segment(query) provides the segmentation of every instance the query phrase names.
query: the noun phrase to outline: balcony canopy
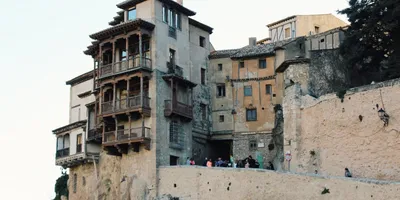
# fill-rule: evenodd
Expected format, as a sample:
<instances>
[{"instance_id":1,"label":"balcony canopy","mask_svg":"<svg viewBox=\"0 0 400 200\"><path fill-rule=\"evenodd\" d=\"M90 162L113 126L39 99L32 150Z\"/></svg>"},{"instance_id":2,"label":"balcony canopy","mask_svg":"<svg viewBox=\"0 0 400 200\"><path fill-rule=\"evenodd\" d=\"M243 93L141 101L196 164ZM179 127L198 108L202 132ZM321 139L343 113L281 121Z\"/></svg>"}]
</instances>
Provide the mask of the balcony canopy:
<instances>
[{"instance_id":1,"label":"balcony canopy","mask_svg":"<svg viewBox=\"0 0 400 200\"><path fill-rule=\"evenodd\" d=\"M130 21L116 25L116 26L111 27L90 35L90 38L100 41L111 37L129 32L134 30L138 30L139 28L143 28L147 30L151 31L154 29L155 25L149 22L145 21L141 19L135 19L137 20Z\"/></svg>"}]
</instances>

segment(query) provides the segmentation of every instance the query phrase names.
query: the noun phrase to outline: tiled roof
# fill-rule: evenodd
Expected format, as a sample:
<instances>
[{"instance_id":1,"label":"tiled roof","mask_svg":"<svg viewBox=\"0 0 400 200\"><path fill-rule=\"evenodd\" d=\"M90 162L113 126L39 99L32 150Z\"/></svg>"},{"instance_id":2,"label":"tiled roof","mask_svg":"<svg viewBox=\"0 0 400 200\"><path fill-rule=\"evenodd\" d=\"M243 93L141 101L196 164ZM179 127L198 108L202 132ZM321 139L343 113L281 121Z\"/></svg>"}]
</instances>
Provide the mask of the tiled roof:
<instances>
[{"instance_id":1,"label":"tiled roof","mask_svg":"<svg viewBox=\"0 0 400 200\"><path fill-rule=\"evenodd\" d=\"M153 30L155 26L155 25L149 22L145 21L141 19L136 19L136 20L125 22L109 28L103 30L98 32L91 35L90 34L90 38L97 40L102 40L110 37L116 35L133 30L134 30L139 27L145 28L149 30Z\"/></svg>"},{"instance_id":2,"label":"tiled roof","mask_svg":"<svg viewBox=\"0 0 400 200\"><path fill-rule=\"evenodd\" d=\"M117 7L123 9L127 9L134 6L139 3L146 1L147 0L126 0L122 2L118 4L117 3Z\"/></svg>"},{"instance_id":3,"label":"tiled roof","mask_svg":"<svg viewBox=\"0 0 400 200\"><path fill-rule=\"evenodd\" d=\"M306 58L296 58L298 59L287 60L282 63L275 71L278 72L284 72L291 64L295 64L308 63L310 62L310 59Z\"/></svg>"},{"instance_id":4,"label":"tiled roof","mask_svg":"<svg viewBox=\"0 0 400 200\"><path fill-rule=\"evenodd\" d=\"M210 53L209 58L212 59L225 58L229 58L241 49L230 49L228 50L221 50L215 51Z\"/></svg>"},{"instance_id":5,"label":"tiled roof","mask_svg":"<svg viewBox=\"0 0 400 200\"><path fill-rule=\"evenodd\" d=\"M93 70L90 70L92 71L87 72L76 77L66 82L67 85L73 85L89 80L93 78Z\"/></svg>"},{"instance_id":6,"label":"tiled roof","mask_svg":"<svg viewBox=\"0 0 400 200\"><path fill-rule=\"evenodd\" d=\"M210 34L212 34L213 30L213 28L206 25L191 18L189 18L189 24L190 24L199 28L209 33Z\"/></svg>"},{"instance_id":7,"label":"tiled roof","mask_svg":"<svg viewBox=\"0 0 400 200\"><path fill-rule=\"evenodd\" d=\"M275 53L274 46L275 48L275 44L273 43L269 43L267 44L263 44L252 46L247 46L242 48L237 52L233 55L232 54L231 58L236 59L241 58L245 58L261 56L273 55Z\"/></svg>"},{"instance_id":8,"label":"tiled roof","mask_svg":"<svg viewBox=\"0 0 400 200\"><path fill-rule=\"evenodd\" d=\"M76 128L82 127L86 125L87 120L80 120L82 121L78 121L67 125L56 129L52 131L54 133L52 134L57 134L66 132Z\"/></svg>"},{"instance_id":9,"label":"tiled roof","mask_svg":"<svg viewBox=\"0 0 400 200\"><path fill-rule=\"evenodd\" d=\"M296 17L296 15L292 15L294 16L290 16L283 19L279 20L275 22L273 22L267 25L267 27L270 27L276 25L285 21L290 20Z\"/></svg>"}]
</instances>

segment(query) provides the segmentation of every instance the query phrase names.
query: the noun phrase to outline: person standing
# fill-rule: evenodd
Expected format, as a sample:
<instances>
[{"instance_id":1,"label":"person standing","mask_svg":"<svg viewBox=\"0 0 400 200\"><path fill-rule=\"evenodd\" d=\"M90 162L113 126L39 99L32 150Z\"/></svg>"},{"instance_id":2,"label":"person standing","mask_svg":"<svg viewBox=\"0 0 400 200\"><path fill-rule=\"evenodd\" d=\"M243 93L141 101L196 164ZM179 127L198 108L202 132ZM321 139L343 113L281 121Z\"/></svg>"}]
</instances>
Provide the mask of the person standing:
<instances>
[{"instance_id":1,"label":"person standing","mask_svg":"<svg viewBox=\"0 0 400 200\"><path fill-rule=\"evenodd\" d=\"M352 175L348 168L345 168L345 177L352 177Z\"/></svg>"},{"instance_id":2,"label":"person standing","mask_svg":"<svg viewBox=\"0 0 400 200\"><path fill-rule=\"evenodd\" d=\"M234 160L233 155L230 155L230 162L232 165L233 168L235 164Z\"/></svg>"},{"instance_id":3,"label":"person standing","mask_svg":"<svg viewBox=\"0 0 400 200\"><path fill-rule=\"evenodd\" d=\"M206 157L203 163L203 166L207 166L208 159L206 158L208 157Z\"/></svg>"},{"instance_id":4,"label":"person standing","mask_svg":"<svg viewBox=\"0 0 400 200\"><path fill-rule=\"evenodd\" d=\"M190 165L195 165L195 162L193 158L191 158L190 161Z\"/></svg>"},{"instance_id":5,"label":"person standing","mask_svg":"<svg viewBox=\"0 0 400 200\"><path fill-rule=\"evenodd\" d=\"M210 158L207 162L207 167L210 167L211 169L212 165L212 160Z\"/></svg>"},{"instance_id":6,"label":"person standing","mask_svg":"<svg viewBox=\"0 0 400 200\"><path fill-rule=\"evenodd\" d=\"M188 157L187 156L186 165L190 165L190 158Z\"/></svg>"}]
</instances>

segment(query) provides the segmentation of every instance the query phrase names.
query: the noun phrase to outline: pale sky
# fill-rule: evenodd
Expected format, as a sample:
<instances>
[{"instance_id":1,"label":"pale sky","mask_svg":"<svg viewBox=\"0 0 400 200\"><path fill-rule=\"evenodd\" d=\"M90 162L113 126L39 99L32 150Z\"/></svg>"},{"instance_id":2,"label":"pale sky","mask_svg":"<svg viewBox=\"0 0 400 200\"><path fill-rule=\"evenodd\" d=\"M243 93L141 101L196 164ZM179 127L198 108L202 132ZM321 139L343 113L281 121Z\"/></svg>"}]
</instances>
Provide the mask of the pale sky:
<instances>
[{"instance_id":1,"label":"pale sky","mask_svg":"<svg viewBox=\"0 0 400 200\"><path fill-rule=\"evenodd\" d=\"M37 200L50 199L54 197L54 184L60 173L60 168L55 166L55 158L56 140L51 130L68 124L69 88L64 82L92 69L92 59L81 52L92 42L88 35L108 27L108 22L112 20L118 10L115 5L123 0L0 0L0 61L1 72L0 85L2 93L0 100L0 122L1 126L0 139L0 199L9 200ZM214 28L214 32L211 37L211 41L216 49L238 48L246 45L249 37L263 38L268 37L268 30L265 24L296 14L313 14L332 13L336 15L337 10L347 7L347 0L287 0L283 1L271 0L184 0L184 5L197 13L195 19ZM345 16L338 16L345 20Z\"/></svg>"}]
</instances>

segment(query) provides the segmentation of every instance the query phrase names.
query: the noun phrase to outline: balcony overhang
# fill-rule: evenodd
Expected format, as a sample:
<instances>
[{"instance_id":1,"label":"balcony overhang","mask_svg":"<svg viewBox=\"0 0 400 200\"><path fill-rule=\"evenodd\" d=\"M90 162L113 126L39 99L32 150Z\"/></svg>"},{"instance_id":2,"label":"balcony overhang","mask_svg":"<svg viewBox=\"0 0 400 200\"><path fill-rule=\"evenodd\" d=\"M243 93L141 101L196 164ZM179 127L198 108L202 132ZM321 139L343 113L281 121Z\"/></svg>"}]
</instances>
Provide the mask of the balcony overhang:
<instances>
[{"instance_id":1,"label":"balcony overhang","mask_svg":"<svg viewBox=\"0 0 400 200\"><path fill-rule=\"evenodd\" d=\"M197 84L186 79L178 75L174 74L166 74L161 77L166 81L169 82L173 79L175 81L176 81L182 85L185 85L191 88L193 88L197 86Z\"/></svg>"},{"instance_id":2,"label":"balcony overhang","mask_svg":"<svg viewBox=\"0 0 400 200\"><path fill-rule=\"evenodd\" d=\"M83 152L84 153L79 153L77 154L59 158L56 158L56 163L54 163L58 166L62 166L63 168L67 168L77 166L87 162L97 162L99 158L99 154L97 153L92 153L91 155L87 155L87 154ZM93 159L94 157L94 161Z\"/></svg>"},{"instance_id":3,"label":"balcony overhang","mask_svg":"<svg viewBox=\"0 0 400 200\"><path fill-rule=\"evenodd\" d=\"M103 30L93 34L89 36L91 38L99 41L122 34L132 31L137 30L141 28L151 31L154 29L155 25L149 22L145 21L141 19L136 19L136 20L125 22L109 28Z\"/></svg>"},{"instance_id":4,"label":"balcony overhang","mask_svg":"<svg viewBox=\"0 0 400 200\"><path fill-rule=\"evenodd\" d=\"M78 121L62 127L56 129L52 131L54 135L55 133L56 135L62 133L78 128L86 126L87 120L80 120L82 121Z\"/></svg>"}]
</instances>

